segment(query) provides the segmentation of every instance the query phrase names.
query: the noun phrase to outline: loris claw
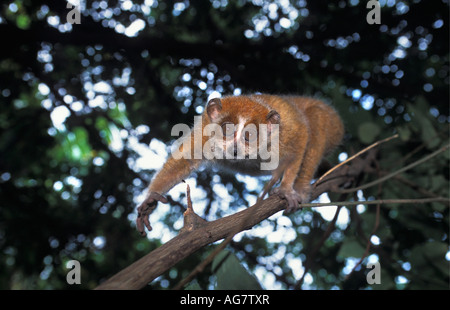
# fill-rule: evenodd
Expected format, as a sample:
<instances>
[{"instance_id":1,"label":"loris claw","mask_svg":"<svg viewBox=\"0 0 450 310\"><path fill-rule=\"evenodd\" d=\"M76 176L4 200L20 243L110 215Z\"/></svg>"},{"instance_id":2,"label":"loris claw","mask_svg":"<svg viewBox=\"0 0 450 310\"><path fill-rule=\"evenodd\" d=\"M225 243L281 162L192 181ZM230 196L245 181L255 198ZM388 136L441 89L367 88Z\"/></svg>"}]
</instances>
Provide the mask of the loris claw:
<instances>
[{"instance_id":1,"label":"loris claw","mask_svg":"<svg viewBox=\"0 0 450 310\"><path fill-rule=\"evenodd\" d=\"M158 201L165 203L169 203L168 202L167 198L155 192L151 192L147 197L137 209L138 215L136 221L137 228L139 232L142 236L146 236L144 225L150 232L152 229L149 220L149 216L156 207Z\"/></svg>"}]
</instances>

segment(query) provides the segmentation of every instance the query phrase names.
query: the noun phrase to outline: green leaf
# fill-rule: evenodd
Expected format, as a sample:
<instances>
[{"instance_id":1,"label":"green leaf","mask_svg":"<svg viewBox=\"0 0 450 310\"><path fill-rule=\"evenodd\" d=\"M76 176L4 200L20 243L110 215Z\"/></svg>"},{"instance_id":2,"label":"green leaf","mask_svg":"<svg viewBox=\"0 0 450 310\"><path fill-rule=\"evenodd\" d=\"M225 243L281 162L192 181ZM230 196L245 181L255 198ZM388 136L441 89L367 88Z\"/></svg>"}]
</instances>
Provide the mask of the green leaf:
<instances>
[{"instance_id":1,"label":"green leaf","mask_svg":"<svg viewBox=\"0 0 450 310\"><path fill-rule=\"evenodd\" d=\"M443 175L436 175L431 177L431 184L430 191L435 192L439 192L439 190L444 189L448 189L448 183L446 179L445 179Z\"/></svg>"},{"instance_id":2,"label":"green leaf","mask_svg":"<svg viewBox=\"0 0 450 310\"><path fill-rule=\"evenodd\" d=\"M410 139L411 135L411 130L406 126L398 126L397 129L399 136L402 141L408 141Z\"/></svg>"},{"instance_id":3,"label":"green leaf","mask_svg":"<svg viewBox=\"0 0 450 310\"><path fill-rule=\"evenodd\" d=\"M414 124L416 129L420 134L421 140L426 143L426 147L429 149L433 149L439 145L440 141L437 133L432 121L431 122L427 107L423 102L423 100L419 100L420 104L416 106L412 105L408 106L408 110L413 114L411 125L413 129Z\"/></svg>"},{"instance_id":4,"label":"green leaf","mask_svg":"<svg viewBox=\"0 0 450 310\"><path fill-rule=\"evenodd\" d=\"M23 29L28 29L30 25L31 22L29 17L26 15L22 14L18 16L16 21L17 25L18 28Z\"/></svg>"},{"instance_id":5,"label":"green leaf","mask_svg":"<svg viewBox=\"0 0 450 310\"><path fill-rule=\"evenodd\" d=\"M436 147L440 143L440 139L438 139L436 131L433 125L429 119L425 117L420 117L419 120L421 124L422 130L421 135L422 141L427 142L427 147L428 149L432 149Z\"/></svg>"},{"instance_id":6,"label":"green leaf","mask_svg":"<svg viewBox=\"0 0 450 310\"><path fill-rule=\"evenodd\" d=\"M113 136L112 134L110 125L107 119L103 117L99 117L96 119L96 123L95 125L98 130L99 130L100 134L101 137L109 144L112 142Z\"/></svg>"},{"instance_id":7,"label":"green leaf","mask_svg":"<svg viewBox=\"0 0 450 310\"><path fill-rule=\"evenodd\" d=\"M216 289L221 290L261 290L262 288L256 278L251 274L247 270L244 266L242 266L237 257L232 253L228 251L224 250L216 256L212 264L212 271L216 274L217 280L216 285Z\"/></svg>"},{"instance_id":8,"label":"green leaf","mask_svg":"<svg viewBox=\"0 0 450 310\"><path fill-rule=\"evenodd\" d=\"M414 247L411 252L411 263L413 268L422 269L430 268L430 264L439 271L440 274L445 277L448 277L449 273L449 262L444 258L448 250L448 246L446 243L438 241L432 241L421 245Z\"/></svg>"},{"instance_id":9,"label":"green leaf","mask_svg":"<svg viewBox=\"0 0 450 310\"><path fill-rule=\"evenodd\" d=\"M116 107L110 109L108 112L108 113L113 120L120 126L123 127L130 126L130 123L126 115L126 111L124 109L120 109L119 105L114 106Z\"/></svg>"},{"instance_id":10,"label":"green leaf","mask_svg":"<svg viewBox=\"0 0 450 310\"><path fill-rule=\"evenodd\" d=\"M358 128L358 136L361 142L366 143L364 144L369 144L374 142L376 137L380 134L381 130L379 126L372 122L366 122L361 124Z\"/></svg>"},{"instance_id":11,"label":"green leaf","mask_svg":"<svg viewBox=\"0 0 450 310\"><path fill-rule=\"evenodd\" d=\"M188 284L185 288L185 290L202 290L202 289L197 281L198 280L192 280L194 281L190 281L192 282Z\"/></svg>"},{"instance_id":12,"label":"green leaf","mask_svg":"<svg viewBox=\"0 0 450 310\"><path fill-rule=\"evenodd\" d=\"M338 256L345 257L362 257L362 254L363 256L365 250L356 239L348 239L350 240L345 240L340 249L338 253Z\"/></svg>"}]
</instances>

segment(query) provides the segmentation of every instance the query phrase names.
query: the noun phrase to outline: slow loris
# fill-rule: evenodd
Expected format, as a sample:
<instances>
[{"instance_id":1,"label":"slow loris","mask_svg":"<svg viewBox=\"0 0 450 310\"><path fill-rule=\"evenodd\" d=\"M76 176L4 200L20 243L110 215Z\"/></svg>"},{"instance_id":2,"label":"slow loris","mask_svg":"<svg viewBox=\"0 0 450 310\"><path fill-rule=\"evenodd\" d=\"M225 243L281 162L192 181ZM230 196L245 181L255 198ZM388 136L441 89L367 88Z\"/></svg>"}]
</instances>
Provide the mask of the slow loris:
<instances>
[{"instance_id":1,"label":"slow loris","mask_svg":"<svg viewBox=\"0 0 450 310\"><path fill-rule=\"evenodd\" d=\"M204 112L201 117L201 121L197 123L156 175L149 186L147 197L138 208L137 228L141 234L145 236L145 227L151 230L148 217L159 201L167 203L167 199L163 195L204 163L221 166L233 171L253 175L271 174L272 178L264 190L262 197L271 186L281 178L281 184L270 193L278 195L287 201L286 211L290 212L297 209L300 203L308 203L310 196L310 183L323 156L340 144L344 133L344 126L339 116L333 108L319 100L307 97L292 96L263 95L233 96L211 99L207 104Z\"/></svg>"}]
</instances>

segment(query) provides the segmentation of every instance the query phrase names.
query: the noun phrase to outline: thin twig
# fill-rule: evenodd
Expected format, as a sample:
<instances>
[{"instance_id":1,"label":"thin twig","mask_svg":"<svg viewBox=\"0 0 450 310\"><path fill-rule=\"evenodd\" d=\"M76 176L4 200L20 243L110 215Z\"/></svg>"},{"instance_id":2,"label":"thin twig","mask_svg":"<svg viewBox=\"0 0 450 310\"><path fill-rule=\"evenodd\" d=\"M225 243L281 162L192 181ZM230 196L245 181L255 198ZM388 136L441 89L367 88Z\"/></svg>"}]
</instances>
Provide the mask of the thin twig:
<instances>
[{"instance_id":1,"label":"thin twig","mask_svg":"<svg viewBox=\"0 0 450 310\"><path fill-rule=\"evenodd\" d=\"M188 184L183 180L184 183L186 183L186 188L187 202L187 206L188 210L189 210L193 211L192 202L190 194L190 188L189 184Z\"/></svg>"},{"instance_id":2,"label":"thin twig","mask_svg":"<svg viewBox=\"0 0 450 310\"><path fill-rule=\"evenodd\" d=\"M400 165L407 161L412 156L426 147L432 142L434 142L437 137L438 139L441 134L438 131L438 133L426 141L422 143L417 147L413 150L407 154L395 163Z\"/></svg>"},{"instance_id":3,"label":"thin twig","mask_svg":"<svg viewBox=\"0 0 450 310\"><path fill-rule=\"evenodd\" d=\"M324 174L314 183L314 187L320 184L323 179L328 175L338 168L346 164L355 158L368 151L376 146L391 140L398 137L400 135L396 134L392 136L376 142L362 150L340 163L329 170Z\"/></svg>"},{"instance_id":4,"label":"thin twig","mask_svg":"<svg viewBox=\"0 0 450 310\"><path fill-rule=\"evenodd\" d=\"M433 157L434 157L448 149L450 146L450 144L447 144L447 145L432 153L416 161L409 165L391 173L372 182L368 183L365 184L358 187L346 189L340 189L335 192L344 193L349 193L368 188L385 181L395 176L416 166L420 164L425 162Z\"/></svg>"},{"instance_id":5,"label":"thin twig","mask_svg":"<svg viewBox=\"0 0 450 310\"><path fill-rule=\"evenodd\" d=\"M375 222L370 235L369 236L366 241L366 247L364 252L361 258L360 259L347 276L346 279L350 278L350 277L357 268L369 254L370 248L372 244L371 238L374 236L379 226L381 204L377 204L376 207L376 213ZM380 197L382 193L382 183L378 183L378 190L377 197ZM376 167L378 176L380 175L380 171L378 163L377 163Z\"/></svg>"},{"instance_id":6,"label":"thin twig","mask_svg":"<svg viewBox=\"0 0 450 310\"><path fill-rule=\"evenodd\" d=\"M434 202L440 202L449 203L450 199L442 197L434 197L432 198L408 199L382 199L378 200L360 201L343 201L339 202L319 203L309 203L301 204L301 207L317 207L338 206L350 206L362 204L363 205L386 204L422 204Z\"/></svg>"},{"instance_id":7,"label":"thin twig","mask_svg":"<svg viewBox=\"0 0 450 310\"><path fill-rule=\"evenodd\" d=\"M410 187L414 190L425 196L430 197L440 197L437 194L426 189L406 178L400 175L397 175L393 178L396 180Z\"/></svg>"},{"instance_id":8,"label":"thin twig","mask_svg":"<svg viewBox=\"0 0 450 310\"><path fill-rule=\"evenodd\" d=\"M351 271L346 278L349 278L350 276L368 255L370 248L372 244L371 240L372 236L374 236L377 229L379 225L380 209L381 204L377 204L376 207L376 214L375 223L372 231L368 238L365 250L362 256L358 262Z\"/></svg>"},{"instance_id":9,"label":"thin twig","mask_svg":"<svg viewBox=\"0 0 450 310\"><path fill-rule=\"evenodd\" d=\"M439 197L439 195L422 187L416 183L400 175L393 176L393 180L398 181L403 184L410 187L415 191L419 193L424 196L431 197ZM384 176L389 174L389 172L385 171L380 171L379 177L380 176ZM370 168L366 170L366 172L371 173L375 170Z\"/></svg>"}]
</instances>

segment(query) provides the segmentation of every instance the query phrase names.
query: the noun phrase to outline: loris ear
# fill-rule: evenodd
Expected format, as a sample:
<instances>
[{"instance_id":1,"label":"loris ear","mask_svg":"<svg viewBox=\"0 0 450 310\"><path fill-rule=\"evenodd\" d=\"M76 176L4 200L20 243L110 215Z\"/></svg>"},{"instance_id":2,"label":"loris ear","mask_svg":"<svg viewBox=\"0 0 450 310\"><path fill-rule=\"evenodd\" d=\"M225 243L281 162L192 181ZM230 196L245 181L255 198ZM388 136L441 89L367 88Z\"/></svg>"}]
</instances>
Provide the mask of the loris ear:
<instances>
[{"instance_id":1,"label":"loris ear","mask_svg":"<svg viewBox=\"0 0 450 310\"><path fill-rule=\"evenodd\" d=\"M266 119L268 122L268 135L270 136L273 130L274 130L273 125L279 125L281 118L278 112L274 110L271 110L266 117Z\"/></svg>"},{"instance_id":2,"label":"loris ear","mask_svg":"<svg viewBox=\"0 0 450 310\"><path fill-rule=\"evenodd\" d=\"M215 121L217 120L222 109L222 107L221 100L218 98L214 98L210 100L207 105L206 108L207 113L211 121Z\"/></svg>"},{"instance_id":3,"label":"loris ear","mask_svg":"<svg viewBox=\"0 0 450 310\"><path fill-rule=\"evenodd\" d=\"M279 113L277 111L273 110L271 110L266 117L267 121L272 124L279 124L281 119Z\"/></svg>"}]
</instances>

